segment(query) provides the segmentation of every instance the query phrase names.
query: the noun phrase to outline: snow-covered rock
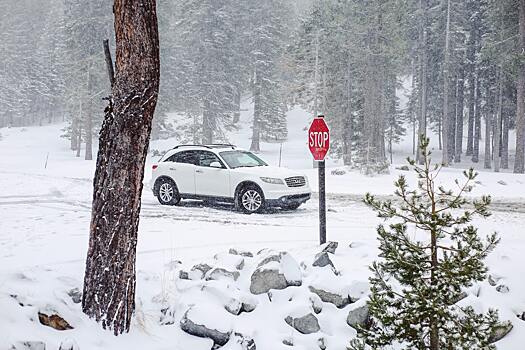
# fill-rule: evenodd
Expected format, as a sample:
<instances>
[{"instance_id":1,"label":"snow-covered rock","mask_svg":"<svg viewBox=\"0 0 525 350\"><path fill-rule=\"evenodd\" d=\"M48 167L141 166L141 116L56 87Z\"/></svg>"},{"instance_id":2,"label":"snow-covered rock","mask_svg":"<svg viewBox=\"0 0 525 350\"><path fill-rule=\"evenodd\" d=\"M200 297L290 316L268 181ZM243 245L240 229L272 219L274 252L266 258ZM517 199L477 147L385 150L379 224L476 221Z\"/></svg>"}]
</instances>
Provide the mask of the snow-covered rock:
<instances>
[{"instance_id":1,"label":"snow-covered rock","mask_svg":"<svg viewBox=\"0 0 525 350\"><path fill-rule=\"evenodd\" d=\"M489 341L492 343L496 342L504 338L513 328L513 324L509 321L501 323L497 326L494 333L490 336Z\"/></svg>"},{"instance_id":2,"label":"snow-covered rock","mask_svg":"<svg viewBox=\"0 0 525 350\"><path fill-rule=\"evenodd\" d=\"M230 339L227 344L225 344L222 348L221 346L221 350L256 350L256 345L255 341L251 338L243 335L239 333L234 333L230 338Z\"/></svg>"},{"instance_id":3,"label":"snow-covered rock","mask_svg":"<svg viewBox=\"0 0 525 350\"><path fill-rule=\"evenodd\" d=\"M312 264L313 266L320 267L330 266L331 268L335 270L335 267L327 252L321 252L316 255L313 263Z\"/></svg>"},{"instance_id":4,"label":"snow-covered rock","mask_svg":"<svg viewBox=\"0 0 525 350\"><path fill-rule=\"evenodd\" d=\"M349 311L347 318L347 324L355 329L357 325L361 326L365 326L369 319L369 309L367 304L365 300L362 302L356 302L353 306Z\"/></svg>"},{"instance_id":5,"label":"snow-covered rock","mask_svg":"<svg viewBox=\"0 0 525 350\"><path fill-rule=\"evenodd\" d=\"M335 254L336 250L338 247L338 242L332 241L330 241L321 246L322 248L322 252L326 252L328 253Z\"/></svg>"},{"instance_id":6,"label":"snow-covered rock","mask_svg":"<svg viewBox=\"0 0 525 350\"><path fill-rule=\"evenodd\" d=\"M295 318L291 316L286 317L285 322L291 326L299 332L303 334L309 334L318 332L320 329L319 323L315 315L309 313L303 316Z\"/></svg>"},{"instance_id":7,"label":"snow-covered rock","mask_svg":"<svg viewBox=\"0 0 525 350\"><path fill-rule=\"evenodd\" d=\"M234 248L230 248L229 250L229 254L236 255L240 255L246 257L253 257L253 253L246 251L238 250Z\"/></svg>"},{"instance_id":8,"label":"snow-covered rock","mask_svg":"<svg viewBox=\"0 0 525 350\"><path fill-rule=\"evenodd\" d=\"M289 253L285 252L280 252L282 253L271 254L261 261L251 277L250 291L254 294L259 294L266 293L272 289L284 289L290 286L300 286L302 283L301 271L299 265Z\"/></svg>"},{"instance_id":9,"label":"snow-covered rock","mask_svg":"<svg viewBox=\"0 0 525 350\"><path fill-rule=\"evenodd\" d=\"M313 293L319 296L322 301L325 302L330 303L334 305L338 308L342 308L346 306L352 302L352 301L348 295L343 295L318 288L309 285L309 290Z\"/></svg>"},{"instance_id":10,"label":"snow-covered rock","mask_svg":"<svg viewBox=\"0 0 525 350\"><path fill-rule=\"evenodd\" d=\"M180 326L183 331L187 333L198 337L211 339L216 344L220 346L225 345L230 340L231 328L230 321L228 321L217 319L221 313L214 308L207 308L196 306L186 311L180 322Z\"/></svg>"},{"instance_id":11,"label":"snow-covered rock","mask_svg":"<svg viewBox=\"0 0 525 350\"><path fill-rule=\"evenodd\" d=\"M206 274L206 280L223 280L223 279L236 281L239 278L240 274L238 271L229 271L223 268L214 268Z\"/></svg>"},{"instance_id":12,"label":"snow-covered rock","mask_svg":"<svg viewBox=\"0 0 525 350\"><path fill-rule=\"evenodd\" d=\"M72 299L73 302L77 304L81 302L82 294L82 292L77 288L73 288L67 292L68 296Z\"/></svg>"}]
</instances>

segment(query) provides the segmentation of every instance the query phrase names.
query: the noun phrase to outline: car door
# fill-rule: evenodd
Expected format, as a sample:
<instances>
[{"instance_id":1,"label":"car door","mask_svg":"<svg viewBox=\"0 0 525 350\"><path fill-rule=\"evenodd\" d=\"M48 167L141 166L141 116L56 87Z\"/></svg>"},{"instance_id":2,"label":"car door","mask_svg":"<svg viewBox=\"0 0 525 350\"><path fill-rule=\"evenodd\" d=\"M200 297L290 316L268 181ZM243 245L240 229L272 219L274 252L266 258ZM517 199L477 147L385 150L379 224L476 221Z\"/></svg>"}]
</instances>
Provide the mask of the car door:
<instances>
[{"instance_id":1,"label":"car door","mask_svg":"<svg viewBox=\"0 0 525 350\"><path fill-rule=\"evenodd\" d=\"M205 151L198 151L198 161L195 172L195 178L196 194L202 196L225 197L231 197L230 190L230 171L219 158L213 152ZM216 162L221 163L221 168L210 167L210 164Z\"/></svg>"},{"instance_id":2,"label":"car door","mask_svg":"<svg viewBox=\"0 0 525 350\"><path fill-rule=\"evenodd\" d=\"M175 181L179 191L179 193L186 194L195 195L195 171L198 158L197 151L189 150L176 153L167 159L166 162L168 165L168 174Z\"/></svg>"}]
</instances>

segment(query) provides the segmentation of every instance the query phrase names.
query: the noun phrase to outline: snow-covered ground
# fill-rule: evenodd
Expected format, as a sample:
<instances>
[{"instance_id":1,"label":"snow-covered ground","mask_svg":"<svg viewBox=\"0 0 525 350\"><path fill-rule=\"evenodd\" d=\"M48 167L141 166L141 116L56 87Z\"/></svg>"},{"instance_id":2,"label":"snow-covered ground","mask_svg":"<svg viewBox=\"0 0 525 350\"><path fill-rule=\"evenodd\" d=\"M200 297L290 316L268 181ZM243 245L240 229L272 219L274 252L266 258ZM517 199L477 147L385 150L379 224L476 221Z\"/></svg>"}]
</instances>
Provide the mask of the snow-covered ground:
<instances>
[{"instance_id":1,"label":"snow-covered ground","mask_svg":"<svg viewBox=\"0 0 525 350\"><path fill-rule=\"evenodd\" d=\"M187 335L177 325L190 305L198 303L200 316L217 325L238 331L253 338L259 350L289 349L282 340L292 341L296 349L318 349L318 338L324 338L328 349L342 349L356 332L344 322L352 304L339 309L325 303L318 317L321 330L313 335L302 335L286 324L283 318L311 306L302 303L309 284L327 284L323 274L310 265L318 250L317 204L315 198L295 212L280 211L248 216L233 211L227 206L210 208L195 202L187 202L175 207L161 207L146 186L144 193L137 251L137 313L130 333L116 338L82 314L80 307L67 293L74 288L82 289L85 256L87 249L94 162L76 158L68 148L67 140L59 138L61 125L41 127L1 129L0 154L0 349L7 349L19 341L44 341L47 349L58 349L61 342L68 338L74 340L81 349L211 349L211 340ZM481 171L478 179L480 183L471 195L491 194L495 201L494 214L485 221L475 220L483 235L498 230L502 242L486 261L498 285L507 285L509 292L499 292L486 281L470 288L467 302L484 310L490 307L499 309L501 318L512 322L515 328L497 344L499 350L521 350L525 343L525 322L516 316L525 312L525 281L523 277L525 264L525 233L523 227L525 216L525 176ZM331 170L342 166L329 159L327 172L328 210L328 240L339 242L339 247L332 259L340 275L338 280L341 288L366 287L370 263L378 256L375 229L379 221L359 200L366 191L381 195L391 195L394 178L403 173L413 182L412 174L395 169L410 150L410 139L396 147L395 162L390 174L371 177L348 171L343 175L332 175ZM255 311L234 316L222 310L215 312L200 281L183 281L178 278L179 269L189 271L194 264L203 262L224 264L233 258L226 253L231 247L252 252L256 257L246 259L239 280L231 283L232 288L246 289L249 277L260 259L256 253L264 248L289 252L298 263L302 262L303 286L276 292L271 302L266 295L251 296L259 306ZM305 170L315 189L316 175L306 145L307 114L298 108L289 112L289 141L282 145L282 165ZM46 313L59 312L75 329L60 331L39 324L38 311ZM231 141L242 147L249 147L249 109L242 114L241 129L231 135ZM263 144L261 156L272 164L278 164L280 144ZM461 178L461 169L451 168L443 171L442 181L452 185L455 178ZM152 149L168 149L175 140L152 142ZM160 321L165 315L168 307L174 324L162 325ZM148 159L145 182L149 180L149 169L155 158ZM232 343L225 348L239 349Z\"/></svg>"}]
</instances>

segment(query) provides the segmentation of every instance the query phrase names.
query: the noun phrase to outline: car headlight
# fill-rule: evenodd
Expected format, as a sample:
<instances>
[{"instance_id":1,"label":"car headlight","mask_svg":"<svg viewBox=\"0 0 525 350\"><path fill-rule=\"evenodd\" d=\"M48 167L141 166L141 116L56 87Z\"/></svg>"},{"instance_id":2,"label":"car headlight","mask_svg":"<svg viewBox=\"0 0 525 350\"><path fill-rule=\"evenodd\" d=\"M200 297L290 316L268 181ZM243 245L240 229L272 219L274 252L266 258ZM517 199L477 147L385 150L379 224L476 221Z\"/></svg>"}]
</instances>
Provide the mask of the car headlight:
<instances>
[{"instance_id":1,"label":"car headlight","mask_svg":"<svg viewBox=\"0 0 525 350\"><path fill-rule=\"evenodd\" d=\"M264 182L272 184L277 184L284 185L284 183L282 179L276 178L264 177L260 177L260 179Z\"/></svg>"}]
</instances>

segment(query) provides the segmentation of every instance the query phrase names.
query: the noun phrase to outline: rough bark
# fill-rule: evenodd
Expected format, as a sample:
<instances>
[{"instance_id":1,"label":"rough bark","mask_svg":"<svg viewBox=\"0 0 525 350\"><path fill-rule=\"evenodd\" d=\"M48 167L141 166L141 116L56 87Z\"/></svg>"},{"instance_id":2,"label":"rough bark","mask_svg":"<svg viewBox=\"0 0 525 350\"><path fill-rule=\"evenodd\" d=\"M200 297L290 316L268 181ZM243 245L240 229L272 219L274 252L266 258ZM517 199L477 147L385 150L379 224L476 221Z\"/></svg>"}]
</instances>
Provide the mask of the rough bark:
<instances>
[{"instance_id":1,"label":"rough bark","mask_svg":"<svg viewBox=\"0 0 525 350\"><path fill-rule=\"evenodd\" d=\"M92 117L93 109L93 103L91 95L92 91L92 78L89 67L87 73L87 85L88 97L86 101L85 116L85 160L93 160L92 151L92 142L93 134L92 136L93 128L93 115Z\"/></svg>"},{"instance_id":2,"label":"rough bark","mask_svg":"<svg viewBox=\"0 0 525 350\"><path fill-rule=\"evenodd\" d=\"M455 147L455 151L454 162L459 163L461 159L463 148L463 139L464 117L464 88L465 70L463 65L460 65L458 78L457 85L457 93L456 116L456 130Z\"/></svg>"},{"instance_id":3,"label":"rough bark","mask_svg":"<svg viewBox=\"0 0 525 350\"><path fill-rule=\"evenodd\" d=\"M450 158L449 155L450 150L449 145L449 131L450 133L449 121L450 117L449 112L449 84L450 76L449 78L450 60L450 0L447 0L447 16L445 34L445 44L444 73L443 71L444 78L443 101L442 128L442 144L443 148L442 159L442 163L444 166L448 166Z\"/></svg>"},{"instance_id":4,"label":"rough bark","mask_svg":"<svg viewBox=\"0 0 525 350\"><path fill-rule=\"evenodd\" d=\"M87 257L82 300L82 310L89 316L101 323L103 328L112 329L115 335L128 331L135 306L135 264L141 193L143 184L144 166L151 129L152 120L157 101L159 82L159 43L155 0L115 0L114 5L116 45L116 69L115 80L112 92L113 101L107 109L101 132L94 183L93 200L89 245Z\"/></svg>"},{"instance_id":5,"label":"rough bark","mask_svg":"<svg viewBox=\"0 0 525 350\"><path fill-rule=\"evenodd\" d=\"M419 164L423 164L424 161L422 156L420 147L421 141L426 138L427 120L427 50L426 46L427 36L426 22L427 8L426 10L427 4L426 0L419 0L419 9L421 13L418 30L419 34L419 51L418 55L419 61L419 89L418 128L418 150L416 158Z\"/></svg>"},{"instance_id":6,"label":"rough bark","mask_svg":"<svg viewBox=\"0 0 525 350\"><path fill-rule=\"evenodd\" d=\"M516 128L516 151L514 167L514 173L525 173L525 63L523 63L525 54L525 0L519 0L519 39L518 52L521 59L518 71L518 75L516 83L517 87L517 105Z\"/></svg>"},{"instance_id":7,"label":"rough bark","mask_svg":"<svg viewBox=\"0 0 525 350\"><path fill-rule=\"evenodd\" d=\"M487 105L484 110L485 128L485 134L484 165L484 169L490 169L492 163L491 142L492 120L494 98L488 83L485 88L486 90Z\"/></svg>"},{"instance_id":8,"label":"rough bark","mask_svg":"<svg viewBox=\"0 0 525 350\"><path fill-rule=\"evenodd\" d=\"M503 71L501 65L500 65L498 81L498 104L494 130L493 161L494 159L494 171L499 173L500 169L500 163L501 157L500 153L501 149L501 125L502 121L503 99Z\"/></svg>"},{"instance_id":9,"label":"rough bark","mask_svg":"<svg viewBox=\"0 0 525 350\"><path fill-rule=\"evenodd\" d=\"M352 126L352 70L350 56L349 57L347 65L346 90L346 99L345 110L343 114L343 159L344 165L351 165L352 161L352 139L353 135Z\"/></svg>"},{"instance_id":10,"label":"rough bark","mask_svg":"<svg viewBox=\"0 0 525 350\"><path fill-rule=\"evenodd\" d=\"M252 139L250 149L250 151L255 152L260 152L260 129L261 107L261 99L260 78L257 71L255 72L254 93L254 113L252 129Z\"/></svg>"},{"instance_id":11,"label":"rough bark","mask_svg":"<svg viewBox=\"0 0 525 350\"><path fill-rule=\"evenodd\" d=\"M475 163L479 162L479 144L481 136L481 115L479 103L480 80L476 74L475 78L474 105L474 127L473 148L472 161Z\"/></svg>"}]
</instances>

